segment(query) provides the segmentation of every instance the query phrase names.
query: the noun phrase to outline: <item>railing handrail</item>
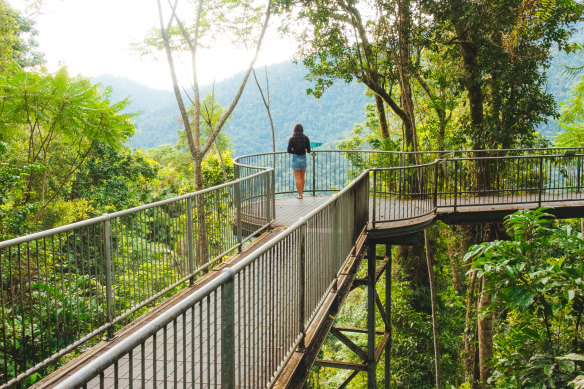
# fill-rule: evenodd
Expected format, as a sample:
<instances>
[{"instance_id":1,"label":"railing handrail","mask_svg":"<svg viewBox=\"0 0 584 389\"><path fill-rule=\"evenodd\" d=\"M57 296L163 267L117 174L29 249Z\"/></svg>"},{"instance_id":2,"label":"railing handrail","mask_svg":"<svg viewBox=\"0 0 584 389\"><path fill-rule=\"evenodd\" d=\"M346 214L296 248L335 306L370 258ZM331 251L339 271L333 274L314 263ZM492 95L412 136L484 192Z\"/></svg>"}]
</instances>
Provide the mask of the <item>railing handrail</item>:
<instances>
[{"instance_id":1,"label":"railing handrail","mask_svg":"<svg viewBox=\"0 0 584 389\"><path fill-rule=\"evenodd\" d=\"M78 228L92 225L109 220L128 215L159 206L173 203L182 200L191 198L209 193L249 180L273 170L272 168L266 167L260 167L264 170L245 177L236 179L232 181L198 191L146 204L115 212L105 214L88 219L42 231L3 241L0 241L0 249L47 237L59 233L70 231Z\"/></svg>"},{"instance_id":2,"label":"railing handrail","mask_svg":"<svg viewBox=\"0 0 584 389\"><path fill-rule=\"evenodd\" d=\"M300 219L292 225L278 234L246 258L230 267L221 270L219 276L214 278L180 302L170 307L144 327L135 332L131 333L118 344L107 351L102 355L89 363L55 387L58 389L62 389L82 386L96 376L96 372L102 371L127 354L131 350L135 348L169 324L191 307L212 292L217 290L248 266L257 260L284 239L292 234L308 223L310 219L332 204L340 197L369 175L369 170L366 170L340 191L325 202Z\"/></svg>"},{"instance_id":3,"label":"railing handrail","mask_svg":"<svg viewBox=\"0 0 584 389\"><path fill-rule=\"evenodd\" d=\"M347 152L352 153L372 153L394 155L414 155L437 154L451 154L497 152L520 152L547 151L584 150L584 146L576 146L574 147L551 147L523 148L519 149L515 148L501 149L480 149L458 150L447 150L425 151L411 151L407 152L401 151L372 150L364 149L329 150L312 150L311 153L343 153ZM246 167L259 168L264 166L247 165L239 162L241 159L246 158L279 154L287 154L287 151L279 151L275 152L271 152L248 154L234 158L234 164L237 165Z\"/></svg>"}]
</instances>

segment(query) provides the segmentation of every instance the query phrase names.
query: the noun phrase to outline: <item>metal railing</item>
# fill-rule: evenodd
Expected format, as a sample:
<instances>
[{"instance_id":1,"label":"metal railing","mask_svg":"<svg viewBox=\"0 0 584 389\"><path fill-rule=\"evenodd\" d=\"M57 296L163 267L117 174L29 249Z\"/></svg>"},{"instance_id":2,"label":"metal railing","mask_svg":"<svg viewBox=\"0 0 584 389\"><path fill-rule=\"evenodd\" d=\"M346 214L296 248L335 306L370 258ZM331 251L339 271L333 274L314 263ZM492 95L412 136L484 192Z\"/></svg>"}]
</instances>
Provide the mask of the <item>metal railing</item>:
<instances>
[{"instance_id":1,"label":"metal railing","mask_svg":"<svg viewBox=\"0 0 584 389\"><path fill-rule=\"evenodd\" d=\"M272 181L273 173L271 169L262 169L256 173L229 183L194 193L126 210L0 243L0 383L8 387L49 366L61 357L90 340L105 333L113 337L114 325L128 321L131 315L144 313L156 300L171 293L193 281L195 277L244 244L258 232L268 227L274 218ZM195 246L199 240L199 218L197 214L197 204L203 205L209 258L198 258ZM240 210L244 208L248 218L253 220L254 229L244 228Z\"/></svg>"},{"instance_id":2,"label":"metal railing","mask_svg":"<svg viewBox=\"0 0 584 389\"><path fill-rule=\"evenodd\" d=\"M504 154L500 156L470 157L439 159L432 163L408 167L401 167L382 169L373 169L373 186L371 190L373 199L373 225L421 217L446 208L451 208L454 212L461 207L466 207L538 205L579 200L584 200L584 184L583 180L584 154L567 152L563 149L551 149L547 156L541 148L533 155L508 155L509 151L494 151L489 154Z\"/></svg>"},{"instance_id":3,"label":"metal railing","mask_svg":"<svg viewBox=\"0 0 584 389\"><path fill-rule=\"evenodd\" d=\"M286 362L297 347L302 346L306 332L323 300L336 283L344 261L351 255L355 241L367 226L368 208L369 173L365 172L323 204L231 268L222 270L216 278L137 332L130 335L119 344L60 384L56 388L89 387L103 387L110 379L124 387L146 387L154 382L162 386L183 384L195 388L233 388L238 387L259 388L271 385ZM122 366L128 366L127 374L121 375Z\"/></svg>"},{"instance_id":4,"label":"metal railing","mask_svg":"<svg viewBox=\"0 0 584 389\"><path fill-rule=\"evenodd\" d=\"M205 386L220 385L228 379L253 387L269 384L302 337L307 326L368 219L371 199L373 224L428 216L440 208L514 203L521 204L582 199L582 155L580 149L494 150L416 153L360 151L318 151L309 156L306 193L327 195L339 193L244 261L177 306L156 320L156 326L140 331L100 359L97 375L85 374L83 379L107 379L104 369L111 365L113 378L122 359L153 360L146 348L162 341L164 376L156 377L157 372L129 371L138 387L143 380L175 380L187 376ZM0 262L2 316L0 370L4 381L19 374L9 385L44 367L93 336L103 333L179 285L188 281L265 228L275 219L275 197L296 193L288 154L269 153L241 157L235 161L236 180L218 187L21 238L0 243ZM195 246L197 231L196 202L203 201L209 234L208 246L211 259L205 263L197 262ZM178 363L176 358L189 347L197 351L188 363ZM31 369L34 360L27 355L35 347L44 361ZM229 332L230 314L233 318L233 340ZM191 341L179 339L181 331L191 337ZM188 321L190 329L179 323Z\"/></svg>"}]
</instances>

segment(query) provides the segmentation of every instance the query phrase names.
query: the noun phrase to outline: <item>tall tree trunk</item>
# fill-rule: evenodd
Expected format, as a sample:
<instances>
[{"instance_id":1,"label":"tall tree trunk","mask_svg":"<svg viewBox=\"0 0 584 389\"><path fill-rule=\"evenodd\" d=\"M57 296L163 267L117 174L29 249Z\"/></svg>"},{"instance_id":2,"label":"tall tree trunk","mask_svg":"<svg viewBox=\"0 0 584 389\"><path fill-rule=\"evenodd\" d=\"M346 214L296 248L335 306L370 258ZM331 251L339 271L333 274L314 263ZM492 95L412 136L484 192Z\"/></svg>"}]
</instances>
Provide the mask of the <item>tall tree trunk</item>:
<instances>
[{"instance_id":1,"label":"tall tree trunk","mask_svg":"<svg viewBox=\"0 0 584 389\"><path fill-rule=\"evenodd\" d=\"M424 250L424 245L420 244L415 246L398 246L398 254L399 265L406 279L410 284L410 288L414 291L418 291L425 288L427 285L428 276ZM428 298L424 293L416 293L413 298L411 304L416 311L430 314L432 312L427 308L430 306Z\"/></svg>"},{"instance_id":2,"label":"tall tree trunk","mask_svg":"<svg viewBox=\"0 0 584 389\"><path fill-rule=\"evenodd\" d=\"M482 276L481 289L478 306L479 315L477 324L478 328L479 360L479 366L480 384L481 388L487 387L487 381L491 374L491 362L493 354L493 313L481 313L490 303L490 296L486 290L487 279Z\"/></svg>"},{"instance_id":3,"label":"tall tree trunk","mask_svg":"<svg viewBox=\"0 0 584 389\"><path fill-rule=\"evenodd\" d=\"M196 212L197 234L197 265L200 266L204 265L208 260L208 241L207 226L205 216L205 200L204 195L196 195ZM193 159L194 174L195 178L195 189L197 192L202 190L204 187L202 171L202 157Z\"/></svg>"},{"instance_id":4,"label":"tall tree trunk","mask_svg":"<svg viewBox=\"0 0 584 389\"><path fill-rule=\"evenodd\" d=\"M411 19L410 0L399 0L397 5L398 9L398 67L400 78L401 105L406 113L409 120L408 126L404 121L404 129L407 149L413 151L418 151L418 146L413 99L412 95L410 67L411 63L410 55L411 35L411 29L412 23ZM420 163L417 159L415 163Z\"/></svg>"},{"instance_id":5,"label":"tall tree trunk","mask_svg":"<svg viewBox=\"0 0 584 389\"><path fill-rule=\"evenodd\" d=\"M484 98L481 83L481 74L478 62L478 54L476 45L469 34L466 26L463 21L458 21L455 25L461 51L463 62L465 84L468 92L471 124L473 130L471 134L472 146L474 150L480 150L487 148L490 143L486 136L484 129ZM488 193L489 183L489 170L486 161L476 161L475 166L475 174L479 194L484 194ZM485 157L486 153L478 151L473 155L476 157Z\"/></svg>"},{"instance_id":6,"label":"tall tree trunk","mask_svg":"<svg viewBox=\"0 0 584 389\"><path fill-rule=\"evenodd\" d=\"M390 137L384 103L382 98L375 94L375 99L378 116L378 120L383 140L388 140Z\"/></svg>"},{"instance_id":7,"label":"tall tree trunk","mask_svg":"<svg viewBox=\"0 0 584 389\"><path fill-rule=\"evenodd\" d=\"M455 26L462 55L465 82L468 93L471 122L473 129L473 149L481 149L485 148L485 140L483 136L483 124L484 120L483 105L483 94L481 86L481 79L480 70L478 62L478 57L477 48L467 31L467 27L461 22L457 22Z\"/></svg>"}]
</instances>

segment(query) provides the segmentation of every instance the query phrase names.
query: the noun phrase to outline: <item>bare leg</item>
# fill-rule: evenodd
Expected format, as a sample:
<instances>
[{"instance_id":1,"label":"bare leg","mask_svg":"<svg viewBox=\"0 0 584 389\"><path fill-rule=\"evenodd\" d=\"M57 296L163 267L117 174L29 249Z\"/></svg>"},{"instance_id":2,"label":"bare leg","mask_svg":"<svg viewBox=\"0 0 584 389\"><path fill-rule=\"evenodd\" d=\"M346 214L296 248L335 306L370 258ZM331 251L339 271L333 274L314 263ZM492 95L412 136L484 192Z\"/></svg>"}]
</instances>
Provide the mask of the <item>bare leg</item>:
<instances>
[{"instance_id":1,"label":"bare leg","mask_svg":"<svg viewBox=\"0 0 584 389\"><path fill-rule=\"evenodd\" d=\"M305 170L298 170L294 169L295 182L298 194L298 197L301 198L303 197L303 192L305 184L305 178L304 180Z\"/></svg>"}]
</instances>

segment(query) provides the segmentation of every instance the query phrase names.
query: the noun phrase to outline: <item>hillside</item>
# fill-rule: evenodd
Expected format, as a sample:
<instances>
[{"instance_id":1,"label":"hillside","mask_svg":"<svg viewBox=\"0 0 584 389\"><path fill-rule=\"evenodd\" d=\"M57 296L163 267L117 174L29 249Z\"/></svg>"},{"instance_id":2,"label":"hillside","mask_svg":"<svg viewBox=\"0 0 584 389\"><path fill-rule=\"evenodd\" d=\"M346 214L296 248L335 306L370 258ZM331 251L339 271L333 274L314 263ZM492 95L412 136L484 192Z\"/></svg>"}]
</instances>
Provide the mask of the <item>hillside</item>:
<instances>
[{"instance_id":1,"label":"hillside","mask_svg":"<svg viewBox=\"0 0 584 389\"><path fill-rule=\"evenodd\" d=\"M356 82L348 84L339 82L328 90L320 100L306 94L306 90L311 85L304 79L305 71L303 66L287 62L268 66L272 115L276 131L276 150L283 150L293 127L296 123L302 123L311 140L325 143L322 148L334 148L338 141L348 136L355 123L364 121L364 105L371 99L364 94L364 87ZM103 75L93 80L113 87L113 101L131 95L132 103L127 111L143 113L135 119L138 128L133 138L128 142L129 146L146 149L165 144L174 144L178 140L177 131L180 127L179 114L173 91L156 90L124 78ZM271 150L271 135L267 113L254 80L250 78L241 99L225 129L231 140L236 155L264 152ZM554 57L547 72L549 81L546 89L559 101L566 100L572 87L581 77L568 77L565 73L565 65L574 67L584 65L584 55L580 53L570 54L558 53ZM223 107L228 104L239 85L243 74L239 74L215 84L216 98ZM549 123L540 127L539 131L548 139L553 139L559 128L553 118ZM260 68L256 72L263 85L265 80L264 69ZM201 86L201 98L211 90L211 85Z\"/></svg>"},{"instance_id":2,"label":"hillside","mask_svg":"<svg viewBox=\"0 0 584 389\"><path fill-rule=\"evenodd\" d=\"M304 66L291 63L282 63L268 67L271 109L276 133L276 150L284 149L293 127L297 123L302 123L306 133L312 140L325 143L324 147L333 147L340 140L349 135L355 123L365 120L364 105L371 99L364 94L364 87L356 82L348 84L341 82L334 86L320 99L307 95L306 90L310 85L304 78ZM138 130L128 145L138 148L150 148L165 144L174 144L177 139L177 131L180 127L178 111L173 92L152 89L126 79L104 75L93 80L113 87L112 100L118 100L126 96L132 96L132 103L128 110L143 112L136 120ZM271 150L271 133L267 113L254 80L250 78L241 99L225 129L231 139L236 155L263 152ZM243 74L239 74L215 84L216 98L222 106L228 105L240 82ZM263 84L265 80L264 68L257 70L258 77ZM202 86L202 97L211 90L211 86Z\"/></svg>"}]
</instances>

